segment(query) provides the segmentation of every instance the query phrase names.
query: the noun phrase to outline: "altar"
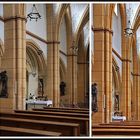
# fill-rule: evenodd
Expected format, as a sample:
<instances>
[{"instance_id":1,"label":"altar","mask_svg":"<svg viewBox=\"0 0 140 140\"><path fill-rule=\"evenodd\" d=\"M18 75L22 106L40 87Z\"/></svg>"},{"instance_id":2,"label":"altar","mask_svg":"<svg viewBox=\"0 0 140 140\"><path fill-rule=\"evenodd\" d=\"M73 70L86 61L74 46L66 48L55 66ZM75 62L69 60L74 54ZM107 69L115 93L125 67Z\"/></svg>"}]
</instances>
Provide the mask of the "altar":
<instances>
[{"instance_id":1,"label":"altar","mask_svg":"<svg viewBox=\"0 0 140 140\"><path fill-rule=\"evenodd\" d=\"M126 116L112 116L112 121L125 121L126 120Z\"/></svg>"},{"instance_id":2,"label":"altar","mask_svg":"<svg viewBox=\"0 0 140 140\"><path fill-rule=\"evenodd\" d=\"M42 100L38 100L30 99L26 101L26 110L29 110L33 108L41 108L49 106L52 106L52 100L48 100L46 101Z\"/></svg>"}]
</instances>

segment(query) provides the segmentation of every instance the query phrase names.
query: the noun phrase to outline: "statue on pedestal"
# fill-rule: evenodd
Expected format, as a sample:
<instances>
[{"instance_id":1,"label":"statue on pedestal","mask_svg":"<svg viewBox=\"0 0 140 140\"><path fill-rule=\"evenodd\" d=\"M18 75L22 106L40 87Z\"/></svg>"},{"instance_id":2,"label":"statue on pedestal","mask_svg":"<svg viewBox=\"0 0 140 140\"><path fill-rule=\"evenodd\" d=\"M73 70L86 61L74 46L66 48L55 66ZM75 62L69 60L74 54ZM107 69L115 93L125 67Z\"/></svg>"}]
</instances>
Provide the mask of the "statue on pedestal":
<instances>
[{"instance_id":1,"label":"statue on pedestal","mask_svg":"<svg viewBox=\"0 0 140 140\"><path fill-rule=\"evenodd\" d=\"M8 97L8 93L7 89L8 91L7 86L8 78L7 73L8 72L4 71L0 73L0 82L1 86L0 97L8 98L6 97Z\"/></svg>"},{"instance_id":2,"label":"statue on pedestal","mask_svg":"<svg viewBox=\"0 0 140 140\"><path fill-rule=\"evenodd\" d=\"M97 84L95 83L93 84L92 85L92 110L93 112L97 112L98 111L97 102Z\"/></svg>"},{"instance_id":3,"label":"statue on pedestal","mask_svg":"<svg viewBox=\"0 0 140 140\"><path fill-rule=\"evenodd\" d=\"M65 95L65 89L66 85L64 81L63 80L60 84L60 95L63 96Z\"/></svg>"}]
</instances>

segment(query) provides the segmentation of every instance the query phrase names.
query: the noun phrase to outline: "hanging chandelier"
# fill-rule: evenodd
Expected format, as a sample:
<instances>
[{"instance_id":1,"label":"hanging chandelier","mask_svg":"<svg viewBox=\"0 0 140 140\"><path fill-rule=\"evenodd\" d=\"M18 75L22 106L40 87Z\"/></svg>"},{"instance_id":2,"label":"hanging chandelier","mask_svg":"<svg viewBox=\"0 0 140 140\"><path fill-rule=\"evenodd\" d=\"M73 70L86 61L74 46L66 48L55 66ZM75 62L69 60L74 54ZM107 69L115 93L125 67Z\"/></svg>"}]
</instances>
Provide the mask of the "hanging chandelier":
<instances>
[{"instance_id":1,"label":"hanging chandelier","mask_svg":"<svg viewBox=\"0 0 140 140\"><path fill-rule=\"evenodd\" d=\"M126 27L124 30L124 34L126 37L130 37L134 34L131 21L132 16L133 12L132 8L130 6L129 4L127 11L126 9L127 18L126 22L127 20Z\"/></svg>"},{"instance_id":2,"label":"hanging chandelier","mask_svg":"<svg viewBox=\"0 0 140 140\"><path fill-rule=\"evenodd\" d=\"M30 13L27 15L27 18L30 18L30 22L31 20L35 20L38 21L36 20L41 19L41 16L38 11L34 3Z\"/></svg>"}]
</instances>

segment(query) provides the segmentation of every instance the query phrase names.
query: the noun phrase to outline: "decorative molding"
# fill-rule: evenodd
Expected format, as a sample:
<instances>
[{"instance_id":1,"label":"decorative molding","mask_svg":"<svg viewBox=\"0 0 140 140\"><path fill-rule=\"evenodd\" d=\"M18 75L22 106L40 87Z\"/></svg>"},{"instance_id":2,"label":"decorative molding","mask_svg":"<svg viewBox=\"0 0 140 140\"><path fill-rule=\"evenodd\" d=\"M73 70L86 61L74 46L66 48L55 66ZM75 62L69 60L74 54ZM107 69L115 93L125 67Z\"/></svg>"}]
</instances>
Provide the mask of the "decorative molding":
<instances>
[{"instance_id":1,"label":"decorative molding","mask_svg":"<svg viewBox=\"0 0 140 140\"><path fill-rule=\"evenodd\" d=\"M122 61L122 57L116 52L114 48L112 48L112 52Z\"/></svg>"},{"instance_id":2,"label":"decorative molding","mask_svg":"<svg viewBox=\"0 0 140 140\"><path fill-rule=\"evenodd\" d=\"M0 17L0 21L4 22L4 19L1 15Z\"/></svg>"},{"instance_id":3,"label":"decorative molding","mask_svg":"<svg viewBox=\"0 0 140 140\"><path fill-rule=\"evenodd\" d=\"M138 74L131 72L131 75L134 76L140 76L140 74Z\"/></svg>"},{"instance_id":4,"label":"decorative molding","mask_svg":"<svg viewBox=\"0 0 140 140\"><path fill-rule=\"evenodd\" d=\"M123 62L131 62L129 63L133 62L129 59L124 59L112 48L113 53Z\"/></svg>"},{"instance_id":5,"label":"decorative molding","mask_svg":"<svg viewBox=\"0 0 140 140\"><path fill-rule=\"evenodd\" d=\"M26 31L26 35L27 34L37 39L42 42L46 43L47 45L47 41L38 36L34 34L29 31Z\"/></svg>"},{"instance_id":6,"label":"decorative molding","mask_svg":"<svg viewBox=\"0 0 140 140\"><path fill-rule=\"evenodd\" d=\"M77 62L77 64L89 64L89 62Z\"/></svg>"},{"instance_id":7,"label":"decorative molding","mask_svg":"<svg viewBox=\"0 0 140 140\"><path fill-rule=\"evenodd\" d=\"M59 52L67 57L70 56L76 56L78 55L72 54L67 54L60 50L59 51ZM85 63L84 61L83 63ZM81 63L82 63L82 62L81 61ZM80 64L80 63L79 62L79 64Z\"/></svg>"},{"instance_id":8,"label":"decorative molding","mask_svg":"<svg viewBox=\"0 0 140 140\"><path fill-rule=\"evenodd\" d=\"M18 19L23 20L27 21L26 17L22 16L10 16L12 17L4 18L4 22L6 22L12 20L20 20Z\"/></svg>"},{"instance_id":9,"label":"decorative molding","mask_svg":"<svg viewBox=\"0 0 140 140\"><path fill-rule=\"evenodd\" d=\"M95 32L110 32L113 36L113 30L106 28L101 28L103 27L99 28L96 28L92 27L92 31Z\"/></svg>"},{"instance_id":10,"label":"decorative molding","mask_svg":"<svg viewBox=\"0 0 140 140\"><path fill-rule=\"evenodd\" d=\"M47 44L60 44L60 41L47 41Z\"/></svg>"},{"instance_id":11,"label":"decorative molding","mask_svg":"<svg viewBox=\"0 0 140 140\"><path fill-rule=\"evenodd\" d=\"M40 41L45 43L46 44L60 44L60 41L47 41L44 39L29 31L26 31L26 35L27 34L39 40Z\"/></svg>"},{"instance_id":12,"label":"decorative molding","mask_svg":"<svg viewBox=\"0 0 140 140\"><path fill-rule=\"evenodd\" d=\"M59 51L60 53L66 56L67 56L67 54L60 50Z\"/></svg>"},{"instance_id":13,"label":"decorative molding","mask_svg":"<svg viewBox=\"0 0 140 140\"><path fill-rule=\"evenodd\" d=\"M128 59L122 59L123 62L130 62L131 64L132 61Z\"/></svg>"}]
</instances>

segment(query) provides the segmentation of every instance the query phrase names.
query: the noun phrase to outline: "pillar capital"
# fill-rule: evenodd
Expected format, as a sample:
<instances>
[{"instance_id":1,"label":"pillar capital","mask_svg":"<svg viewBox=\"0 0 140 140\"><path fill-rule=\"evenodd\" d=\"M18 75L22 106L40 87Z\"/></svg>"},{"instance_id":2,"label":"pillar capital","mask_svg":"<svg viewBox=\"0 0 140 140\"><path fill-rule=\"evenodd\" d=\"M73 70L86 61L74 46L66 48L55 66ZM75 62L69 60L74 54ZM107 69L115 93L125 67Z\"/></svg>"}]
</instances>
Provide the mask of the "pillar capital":
<instances>
[{"instance_id":1,"label":"pillar capital","mask_svg":"<svg viewBox=\"0 0 140 140\"><path fill-rule=\"evenodd\" d=\"M131 62L129 63L133 62L129 59L122 59L122 62Z\"/></svg>"},{"instance_id":2,"label":"pillar capital","mask_svg":"<svg viewBox=\"0 0 140 140\"><path fill-rule=\"evenodd\" d=\"M21 20L25 21L23 20L27 21L26 17L24 16L12 16L4 18L4 22L7 22L13 20Z\"/></svg>"},{"instance_id":3,"label":"pillar capital","mask_svg":"<svg viewBox=\"0 0 140 140\"><path fill-rule=\"evenodd\" d=\"M108 32L112 34L113 36L113 30L110 30L112 29L102 27L98 28L92 27L92 31L95 32Z\"/></svg>"}]
</instances>

